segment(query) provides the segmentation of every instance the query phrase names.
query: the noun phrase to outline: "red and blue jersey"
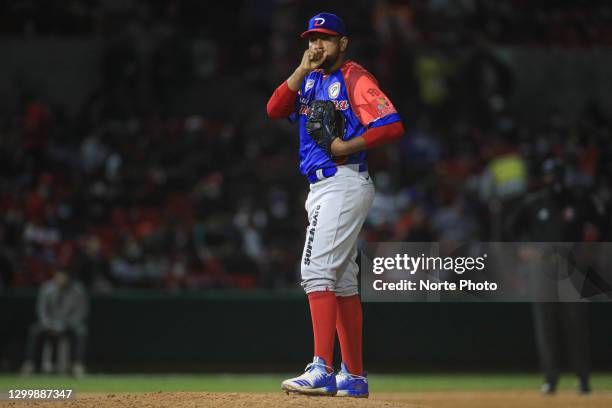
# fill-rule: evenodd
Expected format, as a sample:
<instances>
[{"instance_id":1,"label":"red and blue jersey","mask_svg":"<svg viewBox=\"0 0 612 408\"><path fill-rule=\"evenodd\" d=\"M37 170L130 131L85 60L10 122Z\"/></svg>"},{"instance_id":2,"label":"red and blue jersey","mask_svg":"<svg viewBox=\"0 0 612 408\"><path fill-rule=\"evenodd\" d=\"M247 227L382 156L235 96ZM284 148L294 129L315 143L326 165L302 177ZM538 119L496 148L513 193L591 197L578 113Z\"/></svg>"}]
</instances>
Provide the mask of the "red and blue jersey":
<instances>
[{"instance_id":1,"label":"red and blue jersey","mask_svg":"<svg viewBox=\"0 0 612 408\"><path fill-rule=\"evenodd\" d=\"M303 175L313 174L319 169L329 169L341 164L365 164L366 151L360 151L345 157L330 159L308 134L305 126L310 103L315 100L331 100L337 108L345 117L345 129L342 139L346 141L362 135L368 129L401 121L398 113L385 94L381 91L375 78L366 70L357 63L347 60L339 69L329 75L324 75L323 70L319 69L312 72L304 79L296 101L295 112L288 117L292 121L298 121L300 132L300 169Z\"/></svg>"}]
</instances>

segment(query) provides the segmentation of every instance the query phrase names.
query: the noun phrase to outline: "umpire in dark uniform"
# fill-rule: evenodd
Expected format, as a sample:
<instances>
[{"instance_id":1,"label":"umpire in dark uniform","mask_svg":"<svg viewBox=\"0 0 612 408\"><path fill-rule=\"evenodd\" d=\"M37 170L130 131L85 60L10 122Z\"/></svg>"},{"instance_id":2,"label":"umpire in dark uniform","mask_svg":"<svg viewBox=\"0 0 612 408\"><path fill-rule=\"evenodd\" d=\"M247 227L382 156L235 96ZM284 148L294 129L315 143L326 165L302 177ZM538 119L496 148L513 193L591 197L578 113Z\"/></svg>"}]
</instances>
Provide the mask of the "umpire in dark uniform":
<instances>
[{"instance_id":1,"label":"umpire in dark uniform","mask_svg":"<svg viewBox=\"0 0 612 408\"><path fill-rule=\"evenodd\" d=\"M604 215L589 197L579 197L576 191L572 191L566 186L565 167L559 159L548 159L543 166L543 188L524 197L505 222L507 232L512 240L530 242L584 242L587 228L596 228L601 225ZM536 288L539 299L545 301L533 303L533 312L535 335L542 370L546 378L541 391L546 394L555 393L559 378L561 343L566 343L571 364L578 378L579 384L578 392L586 394L590 392L589 373L589 342L588 303L560 302L554 280L550 278L554 271L544 270L534 270L529 275L537 278L530 281ZM537 261L542 254L526 251L521 253L523 258L530 261L529 266L539 269L547 267Z\"/></svg>"}]
</instances>

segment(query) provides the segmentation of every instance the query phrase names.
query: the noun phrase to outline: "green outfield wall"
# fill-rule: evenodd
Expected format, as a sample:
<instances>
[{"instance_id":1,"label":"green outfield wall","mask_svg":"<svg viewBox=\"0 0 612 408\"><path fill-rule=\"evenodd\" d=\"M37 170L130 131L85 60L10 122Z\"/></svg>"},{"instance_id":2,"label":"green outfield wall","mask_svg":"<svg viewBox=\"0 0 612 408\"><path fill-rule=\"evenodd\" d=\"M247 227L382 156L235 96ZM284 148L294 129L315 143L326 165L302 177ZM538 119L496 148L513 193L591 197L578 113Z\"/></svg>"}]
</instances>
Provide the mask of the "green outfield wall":
<instances>
[{"instance_id":1,"label":"green outfield wall","mask_svg":"<svg viewBox=\"0 0 612 408\"><path fill-rule=\"evenodd\" d=\"M91 371L251 371L255 372L297 370L311 357L311 329L305 296L300 291L206 292L175 294L140 291L136 292L116 292L110 295L94 295L91 300L87 362ZM537 357L534 340L530 305L522 303L428 303L372 303L364 305L364 339L365 357L369 367L379 371L465 371L488 370L523 371L537 369ZM28 325L35 320L35 292L5 292L0 297L0 362L3 370L15 369L22 359ZM612 367L612 304L599 303L590 305L592 361L594 369L609 371Z\"/></svg>"}]
</instances>

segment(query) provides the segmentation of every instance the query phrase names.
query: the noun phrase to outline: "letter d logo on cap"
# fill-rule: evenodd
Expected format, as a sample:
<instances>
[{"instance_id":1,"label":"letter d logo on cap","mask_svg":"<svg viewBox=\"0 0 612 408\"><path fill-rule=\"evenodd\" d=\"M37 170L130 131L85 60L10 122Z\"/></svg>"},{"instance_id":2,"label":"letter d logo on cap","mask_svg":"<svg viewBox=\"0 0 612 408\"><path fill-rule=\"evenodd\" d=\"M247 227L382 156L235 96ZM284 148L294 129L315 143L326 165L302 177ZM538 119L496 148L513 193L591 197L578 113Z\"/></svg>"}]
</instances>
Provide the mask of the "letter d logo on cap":
<instances>
[{"instance_id":1,"label":"letter d logo on cap","mask_svg":"<svg viewBox=\"0 0 612 408\"><path fill-rule=\"evenodd\" d=\"M325 23L325 19L320 17L319 18L315 18L314 21L315 21L314 25L316 26L320 26L324 24Z\"/></svg>"}]
</instances>

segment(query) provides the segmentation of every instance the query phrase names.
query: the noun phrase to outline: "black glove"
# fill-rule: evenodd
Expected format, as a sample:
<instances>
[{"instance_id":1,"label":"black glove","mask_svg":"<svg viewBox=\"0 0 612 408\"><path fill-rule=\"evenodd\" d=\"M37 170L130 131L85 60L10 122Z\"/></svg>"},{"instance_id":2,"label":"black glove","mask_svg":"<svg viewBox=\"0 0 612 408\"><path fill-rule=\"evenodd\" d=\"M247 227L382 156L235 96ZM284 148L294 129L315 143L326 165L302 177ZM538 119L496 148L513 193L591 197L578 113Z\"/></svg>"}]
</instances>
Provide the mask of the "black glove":
<instances>
[{"instance_id":1,"label":"black glove","mask_svg":"<svg viewBox=\"0 0 612 408\"><path fill-rule=\"evenodd\" d=\"M331 150L332 143L337 137L341 137L344 132L345 119L342 113L336 110L334 102L327 100L316 100L311 103L309 111L307 116L306 127L307 132L311 138L315 141L320 148L324 150L329 157L332 157Z\"/></svg>"}]
</instances>

